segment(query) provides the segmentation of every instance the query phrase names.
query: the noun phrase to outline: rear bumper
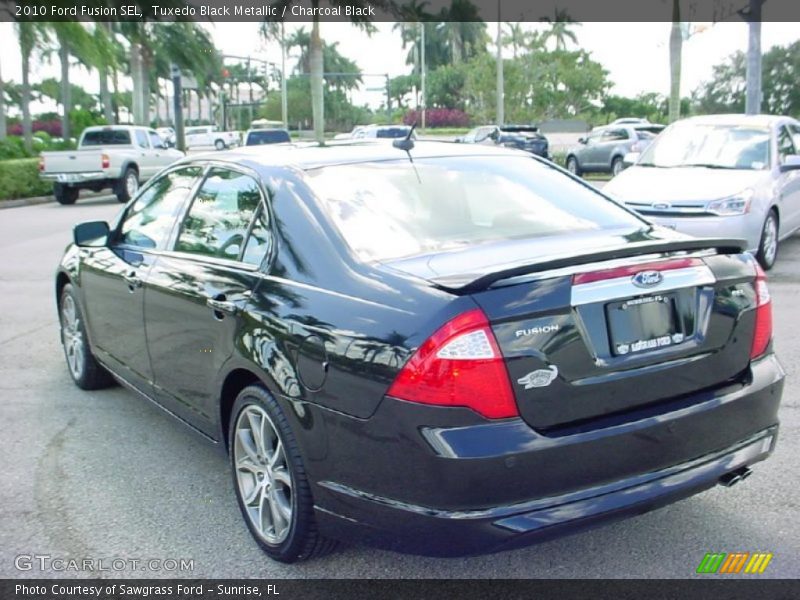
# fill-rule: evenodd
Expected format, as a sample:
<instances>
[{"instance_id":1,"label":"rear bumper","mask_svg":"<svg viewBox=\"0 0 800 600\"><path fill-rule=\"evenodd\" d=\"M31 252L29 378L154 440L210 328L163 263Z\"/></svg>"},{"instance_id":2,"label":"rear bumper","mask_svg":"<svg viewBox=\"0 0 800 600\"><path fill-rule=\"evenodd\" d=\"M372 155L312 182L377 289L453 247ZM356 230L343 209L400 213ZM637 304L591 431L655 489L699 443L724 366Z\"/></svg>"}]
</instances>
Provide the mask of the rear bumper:
<instances>
[{"instance_id":1,"label":"rear bumper","mask_svg":"<svg viewBox=\"0 0 800 600\"><path fill-rule=\"evenodd\" d=\"M777 435L777 411L783 384L783 370L773 354L753 364L748 381L702 397L675 410L596 430L589 430L555 438L540 435L516 419L463 427L416 427L428 448L412 447L406 432L395 437L391 454L354 448L361 456L359 477L333 468L334 477L318 480L314 490L319 527L328 536L351 539L398 551L437 556L458 556L497 551L538 542L627 516L639 514L715 486L721 476L763 460L773 451ZM393 415L394 427L405 428L406 419Z\"/></svg>"},{"instance_id":2,"label":"rear bumper","mask_svg":"<svg viewBox=\"0 0 800 600\"><path fill-rule=\"evenodd\" d=\"M43 173L40 175L41 179L54 182L54 183L71 184L77 184L105 180L109 177L104 171L94 171L92 172L60 173Z\"/></svg>"}]
</instances>

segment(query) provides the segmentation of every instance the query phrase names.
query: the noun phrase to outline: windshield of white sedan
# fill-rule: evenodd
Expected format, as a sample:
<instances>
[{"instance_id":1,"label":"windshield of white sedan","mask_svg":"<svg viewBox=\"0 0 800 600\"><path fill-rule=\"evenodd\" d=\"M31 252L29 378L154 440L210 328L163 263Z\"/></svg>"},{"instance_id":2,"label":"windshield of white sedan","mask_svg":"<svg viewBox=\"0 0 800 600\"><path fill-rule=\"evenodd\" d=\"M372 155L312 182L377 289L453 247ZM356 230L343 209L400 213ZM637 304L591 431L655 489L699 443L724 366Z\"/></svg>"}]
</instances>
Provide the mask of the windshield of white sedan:
<instances>
[{"instance_id":1,"label":"windshield of white sedan","mask_svg":"<svg viewBox=\"0 0 800 600\"><path fill-rule=\"evenodd\" d=\"M518 238L532 238L593 230L627 228L640 229L645 223L606 198L557 171L530 158L510 156L494 157L476 157L417 159L412 165L409 160L327 167L308 171L310 185L345 240L361 259L370 261L385 260L448 250L485 242Z\"/></svg>"},{"instance_id":2,"label":"windshield of white sedan","mask_svg":"<svg viewBox=\"0 0 800 600\"><path fill-rule=\"evenodd\" d=\"M749 126L683 123L674 125L663 133L646 149L637 165L667 168L696 166L701 167L727 169L760 170L767 168L769 164L769 143L770 137L768 129Z\"/></svg>"}]
</instances>

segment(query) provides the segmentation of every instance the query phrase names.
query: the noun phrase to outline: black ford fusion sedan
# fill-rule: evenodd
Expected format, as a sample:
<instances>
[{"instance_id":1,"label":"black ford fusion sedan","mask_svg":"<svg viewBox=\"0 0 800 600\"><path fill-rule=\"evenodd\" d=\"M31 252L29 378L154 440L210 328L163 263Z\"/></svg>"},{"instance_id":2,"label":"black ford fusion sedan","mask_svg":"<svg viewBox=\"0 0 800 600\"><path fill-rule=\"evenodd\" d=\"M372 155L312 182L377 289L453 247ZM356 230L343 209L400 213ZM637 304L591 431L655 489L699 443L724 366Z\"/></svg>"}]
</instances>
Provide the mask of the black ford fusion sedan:
<instances>
[{"instance_id":1,"label":"black ford fusion sedan","mask_svg":"<svg viewBox=\"0 0 800 600\"><path fill-rule=\"evenodd\" d=\"M750 475L750 466L768 456L775 446L784 373L772 351L771 299L763 273L738 240L696 239L655 227L552 164L515 150L403 140L322 147L258 147L184 159L156 176L131 200L114 223L94 222L77 225L54 282L69 374L87 391L118 381L143 395L228 452L235 493L246 525L267 555L287 563L331 550L335 540L358 540L401 551L454 556L506 549L646 511L719 484L730 486Z\"/></svg>"}]
</instances>

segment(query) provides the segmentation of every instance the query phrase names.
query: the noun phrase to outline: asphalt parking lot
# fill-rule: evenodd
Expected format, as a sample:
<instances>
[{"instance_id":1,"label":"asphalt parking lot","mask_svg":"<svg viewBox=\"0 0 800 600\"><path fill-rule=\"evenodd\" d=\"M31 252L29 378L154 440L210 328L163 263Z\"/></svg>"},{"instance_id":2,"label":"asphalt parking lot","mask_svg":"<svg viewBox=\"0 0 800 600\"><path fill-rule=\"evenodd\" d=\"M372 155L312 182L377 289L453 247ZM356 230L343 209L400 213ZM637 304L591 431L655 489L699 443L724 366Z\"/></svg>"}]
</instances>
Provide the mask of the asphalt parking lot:
<instances>
[{"instance_id":1,"label":"asphalt parking lot","mask_svg":"<svg viewBox=\"0 0 800 600\"><path fill-rule=\"evenodd\" d=\"M79 390L70 380L59 344L52 275L75 222L112 218L121 206L112 198L96 198L65 207L53 203L0 210L0 421L3 425L0 454L0 577L84 576L185 577L521 578L534 577L577 578L690 578L706 552L765 551L775 555L763 577L800 577L800 524L797 520L800 442L798 362L800 358L800 234L784 243L769 282L774 301L775 345L788 373L781 414L782 426L777 452L769 461L759 464L746 482L730 489L716 489L651 513L584 533L512 552L466 559L435 559L401 555L359 546L345 546L333 555L307 564L287 566L268 561L251 539L237 510L225 457L146 401L119 387L92 393ZM193 571L155 571L87 572L16 569L14 559L20 555L47 555L53 558L98 559L185 559L193 560Z\"/></svg>"}]
</instances>

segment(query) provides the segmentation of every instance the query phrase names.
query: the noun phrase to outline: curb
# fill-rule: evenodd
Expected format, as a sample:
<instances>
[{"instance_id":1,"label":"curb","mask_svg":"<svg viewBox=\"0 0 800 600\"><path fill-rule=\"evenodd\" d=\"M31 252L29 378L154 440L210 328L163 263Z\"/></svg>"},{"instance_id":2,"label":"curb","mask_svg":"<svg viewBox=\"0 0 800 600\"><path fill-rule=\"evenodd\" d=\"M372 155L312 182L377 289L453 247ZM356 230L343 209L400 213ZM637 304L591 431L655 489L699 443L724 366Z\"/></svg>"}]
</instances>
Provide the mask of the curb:
<instances>
[{"instance_id":1,"label":"curb","mask_svg":"<svg viewBox=\"0 0 800 600\"><path fill-rule=\"evenodd\" d=\"M0 209L10 208L22 206L35 205L51 202L55 202L54 196L43 196L27 198L6 200L0 201Z\"/></svg>"},{"instance_id":2,"label":"curb","mask_svg":"<svg viewBox=\"0 0 800 600\"><path fill-rule=\"evenodd\" d=\"M6 200L0 200L0 210L3 209L24 206L29 206L50 203L55 203L55 198L51 195L46 196L42 196L26 198ZM115 196L106 192L90 192L81 195L78 201L86 200L111 198Z\"/></svg>"}]
</instances>

